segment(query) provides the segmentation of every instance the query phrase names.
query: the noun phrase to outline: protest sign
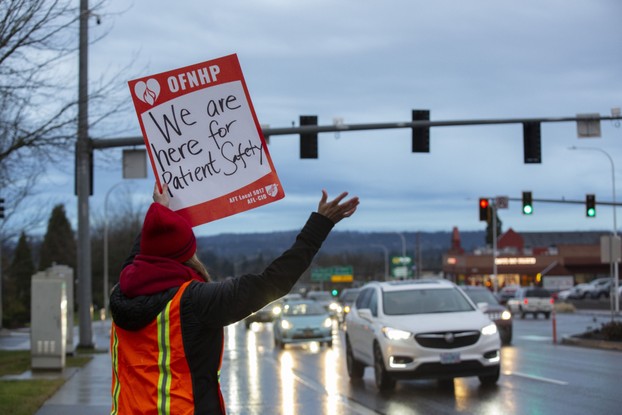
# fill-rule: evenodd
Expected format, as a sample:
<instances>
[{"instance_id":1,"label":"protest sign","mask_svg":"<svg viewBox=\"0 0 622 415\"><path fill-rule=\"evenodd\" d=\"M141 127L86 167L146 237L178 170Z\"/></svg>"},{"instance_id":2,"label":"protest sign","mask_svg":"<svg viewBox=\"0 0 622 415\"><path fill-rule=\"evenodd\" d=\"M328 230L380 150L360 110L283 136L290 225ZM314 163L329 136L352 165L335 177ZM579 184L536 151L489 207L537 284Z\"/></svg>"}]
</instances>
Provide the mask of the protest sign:
<instances>
[{"instance_id":1,"label":"protest sign","mask_svg":"<svg viewBox=\"0 0 622 415\"><path fill-rule=\"evenodd\" d=\"M188 219L193 226L212 221L270 203L283 198L284 194L262 134L236 54L129 81L128 83L152 166L159 185L168 184L170 200L170 208Z\"/></svg>"}]
</instances>

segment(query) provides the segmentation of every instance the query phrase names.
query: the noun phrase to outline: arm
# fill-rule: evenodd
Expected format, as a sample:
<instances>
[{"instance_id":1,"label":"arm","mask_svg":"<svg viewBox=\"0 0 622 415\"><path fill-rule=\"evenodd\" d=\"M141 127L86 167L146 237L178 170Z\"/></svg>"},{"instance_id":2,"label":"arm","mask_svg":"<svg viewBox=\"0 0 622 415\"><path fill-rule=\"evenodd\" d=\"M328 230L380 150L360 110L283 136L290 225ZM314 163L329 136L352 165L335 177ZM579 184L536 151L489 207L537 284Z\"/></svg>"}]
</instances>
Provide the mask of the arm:
<instances>
[{"instance_id":1,"label":"arm","mask_svg":"<svg viewBox=\"0 0 622 415\"><path fill-rule=\"evenodd\" d=\"M311 264L311 262L335 224L344 218L350 216L355 212L359 202L357 197L341 203L348 194L344 193L332 201L327 203L327 195L324 190L317 212L312 214L291 247L275 260L260 274L254 274L241 276L217 283L197 284L193 287L196 291L195 312L204 323L211 327L223 326L240 320L274 300L288 293L300 277Z\"/></svg>"}]
</instances>

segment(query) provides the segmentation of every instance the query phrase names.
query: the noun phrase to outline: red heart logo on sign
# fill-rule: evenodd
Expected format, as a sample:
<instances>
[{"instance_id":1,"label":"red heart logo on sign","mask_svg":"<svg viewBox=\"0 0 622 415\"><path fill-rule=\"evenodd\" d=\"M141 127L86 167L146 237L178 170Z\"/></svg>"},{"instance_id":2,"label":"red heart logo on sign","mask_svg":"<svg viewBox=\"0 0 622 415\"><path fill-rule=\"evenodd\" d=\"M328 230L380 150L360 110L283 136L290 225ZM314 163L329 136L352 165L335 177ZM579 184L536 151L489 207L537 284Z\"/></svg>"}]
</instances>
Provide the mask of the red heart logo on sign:
<instances>
[{"instance_id":1,"label":"red heart logo on sign","mask_svg":"<svg viewBox=\"0 0 622 415\"><path fill-rule=\"evenodd\" d=\"M134 92L137 98L146 103L153 106L158 97L160 92L160 86L157 80L153 79L148 79L146 82L140 81L135 84L134 88Z\"/></svg>"}]
</instances>

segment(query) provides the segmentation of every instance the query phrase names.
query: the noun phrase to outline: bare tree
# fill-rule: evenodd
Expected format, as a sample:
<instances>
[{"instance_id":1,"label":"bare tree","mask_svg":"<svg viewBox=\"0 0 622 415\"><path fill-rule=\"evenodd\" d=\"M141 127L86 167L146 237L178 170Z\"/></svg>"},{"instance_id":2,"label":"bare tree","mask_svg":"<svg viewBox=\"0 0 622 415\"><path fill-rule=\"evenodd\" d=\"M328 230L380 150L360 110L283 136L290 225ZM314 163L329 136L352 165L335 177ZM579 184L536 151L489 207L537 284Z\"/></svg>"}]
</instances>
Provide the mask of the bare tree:
<instances>
[{"instance_id":1,"label":"bare tree","mask_svg":"<svg viewBox=\"0 0 622 415\"><path fill-rule=\"evenodd\" d=\"M7 212L13 211L33 194L34 184L50 163L63 159L65 165L72 167L73 163L66 163L67 158L73 154L76 137L78 99L77 94L77 66L79 2L72 0L0 0L0 188L7 202ZM93 127L109 119L111 115L121 112L128 104L120 104L120 99L111 98L123 84L117 81L119 72L106 80L98 79L89 95L89 102L93 110L88 124ZM96 0L88 12L94 17L93 24L98 24L103 15L99 11L104 0Z\"/></svg>"},{"instance_id":2,"label":"bare tree","mask_svg":"<svg viewBox=\"0 0 622 415\"><path fill-rule=\"evenodd\" d=\"M63 86L56 83L55 74L63 60L76 49L69 34L73 29L79 17L77 9L68 0L5 0L0 3L0 160L2 167L2 177L10 182L15 168L26 156L50 157L50 150L58 148L65 149L74 136L76 99L70 100L57 99L64 95Z\"/></svg>"}]
</instances>

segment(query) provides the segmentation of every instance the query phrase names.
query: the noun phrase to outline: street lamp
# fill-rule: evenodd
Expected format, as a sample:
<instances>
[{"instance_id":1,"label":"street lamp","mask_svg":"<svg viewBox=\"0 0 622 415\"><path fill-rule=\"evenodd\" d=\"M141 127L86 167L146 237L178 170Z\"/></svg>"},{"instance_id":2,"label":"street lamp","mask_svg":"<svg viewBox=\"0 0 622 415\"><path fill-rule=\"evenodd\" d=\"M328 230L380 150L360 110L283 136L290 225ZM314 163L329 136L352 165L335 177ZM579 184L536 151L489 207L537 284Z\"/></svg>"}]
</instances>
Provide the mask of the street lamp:
<instances>
[{"instance_id":1,"label":"street lamp","mask_svg":"<svg viewBox=\"0 0 622 415\"><path fill-rule=\"evenodd\" d=\"M370 246L375 247L377 247L382 249L384 253L384 279L386 282L389 278L388 279L389 271L389 252L385 245L377 244L373 244Z\"/></svg>"},{"instance_id":2,"label":"street lamp","mask_svg":"<svg viewBox=\"0 0 622 415\"><path fill-rule=\"evenodd\" d=\"M406 245L405 238L403 234L399 232L394 232L400 236L402 243L402 257L405 257L406 255Z\"/></svg>"},{"instance_id":3,"label":"street lamp","mask_svg":"<svg viewBox=\"0 0 622 415\"><path fill-rule=\"evenodd\" d=\"M616 203L615 167L614 162L611 156L604 150L594 147L581 147L573 146L568 148L571 150L588 150L600 152L606 156L610 162L611 168L613 204L613 239L610 244L610 250L612 250L614 245L614 240L617 241L618 237L617 230ZM619 285L619 271L618 258L619 252L615 252L615 257L611 251L610 259L613 263L614 277L614 291L613 295L614 301L614 307L615 313L619 313L619 298L617 294Z\"/></svg>"}]
</instances>

